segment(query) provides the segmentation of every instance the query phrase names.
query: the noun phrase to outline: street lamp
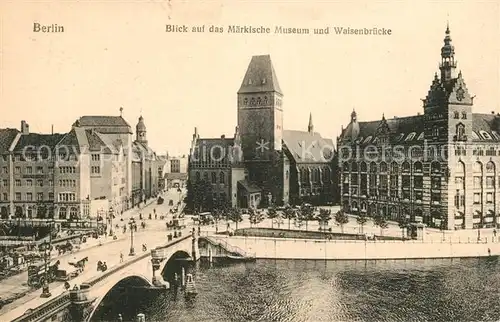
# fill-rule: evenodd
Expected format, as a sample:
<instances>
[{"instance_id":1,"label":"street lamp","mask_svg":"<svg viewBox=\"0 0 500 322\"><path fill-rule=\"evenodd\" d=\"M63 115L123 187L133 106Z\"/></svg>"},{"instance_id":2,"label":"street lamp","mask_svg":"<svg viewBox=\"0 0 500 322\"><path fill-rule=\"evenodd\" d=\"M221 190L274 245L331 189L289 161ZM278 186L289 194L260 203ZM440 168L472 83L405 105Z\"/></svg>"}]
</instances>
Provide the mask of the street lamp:
<instances>
[{"instance_id":1,"label":"street lamp","mask_svg":"<svg viewBox=\"0 0 500 322\"><path fill-rule=\"evenodd\" d=\"M49 222L49 241L47 245L47 241L43 243L45 266L45 274L44 283L42 292L43 293L39 296L43 298L49 298L52 294L50 293L49 286L49 280L51 277L49 273L49 264L51 255L52 243L52 230L54 221L53 217Z\"/></svg>"},{"instance_id":2,"label":"street lamp","mask_svg":"<svg viewBox=\"0 0 500 322\"><path fill-rule=\"evenodd\" d=\"M109 218L110 231L109 233L111 237L113 234L113 229L112 220L114 216L114 209L111 207L110 206L109 213Z\"/></svg>"},{"instance_id":3,"label":"street lamp","mask_svg":"<svg viewBox=\"0 0 500 322\"><path fill-rule=\"evenodd\" d=\"M135 256L135 253L133 241L133 232L135 225L135 219L132 217L131 217L128 224L129 224L131 236L131 244L130 249L129 256Z\"/></svg>"}]
</instances>

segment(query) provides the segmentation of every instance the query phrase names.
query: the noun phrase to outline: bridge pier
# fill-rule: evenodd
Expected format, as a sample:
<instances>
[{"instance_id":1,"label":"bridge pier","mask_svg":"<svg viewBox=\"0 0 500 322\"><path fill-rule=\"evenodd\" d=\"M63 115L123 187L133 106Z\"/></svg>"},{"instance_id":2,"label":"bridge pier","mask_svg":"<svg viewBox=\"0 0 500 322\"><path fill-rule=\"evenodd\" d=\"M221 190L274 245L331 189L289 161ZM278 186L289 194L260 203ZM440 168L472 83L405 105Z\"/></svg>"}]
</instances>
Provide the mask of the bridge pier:
<instances>
[{"instance_id":1,"label":"bridge pier","mask_svg":"<svg viewBox=\"0 0 500 322\"><path fill-rule=\"evenodd\" d=\"M161 276L157 276L156 271L160 270L161 264L161 259L156 258L152 258L151 260L152 264L152 283L155 287L168 289L169 287L169 283L164 281L163 277Z\"/></svg>"},{"instance_id":2,"label":"bridge pier","mask_svg":"<svg viewBox=\"0 0 500 322\"><path fill-rule=\"evenodd\" d=\"M97 299L90 296L90 285L86 284L81 284L79 288L75 285L75 287L70 292L70 300L71 304L69 310L71 321L79 322L83 322L87 321L89 316L93 310L93 302Z\"/></svg>"}]
</instances>

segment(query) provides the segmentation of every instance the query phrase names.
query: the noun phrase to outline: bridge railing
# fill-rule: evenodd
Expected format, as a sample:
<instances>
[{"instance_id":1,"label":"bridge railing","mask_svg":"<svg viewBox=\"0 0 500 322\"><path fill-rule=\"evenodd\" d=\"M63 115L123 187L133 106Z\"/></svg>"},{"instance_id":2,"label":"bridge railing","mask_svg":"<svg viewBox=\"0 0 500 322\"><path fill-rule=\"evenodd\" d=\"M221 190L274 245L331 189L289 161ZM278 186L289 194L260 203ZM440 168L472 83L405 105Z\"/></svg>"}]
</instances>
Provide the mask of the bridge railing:
<instances>
[{"instance_id":1,"label":"bridge railing","mask_svg":"<svg viewBox=\"0 0 500 322\"><path fill-rule=\"evenodd\" d=\"M28 309L28 311L21 316L11 321L13 322L21 322L42 321L49 317L54 311L62 309L70 304L70 298L68 292L64 292L58 296L44 303L36 308L32 309Z\"/></svg>"},{"instance_id":2,"label":"bridge railing","mask_svg":"<svg viewBox=\"0 0 500 322\"><path fill-rule=\"evenodd\" d=\"M206 236L205 238L209 240L211 242L223 248L227 251L233 253L239 254L244 257L255 257L255 254L251 254L239 247L229 244L226 240L212 236Z\"/></svg>"},{"instance_id":3,"label":"bridge railing","mask_svg":"<svg viewBox=\"0 0 500 322\"><path fill-rule=\"evenodd\" d=\"M56 312L69 305L70 305L70 297L69 293L65 291L65 292L33 309L28 311L21 316L11 321L14 322L27 322L42 321L49 317L54 312ZM114 266L105 272L81 284L89 284L90 286L94 286L108 277L125 268L151 255L151 253L147 252L125 262ZM158 248L160 249L170 247L192 237L190 234L177 239L174 241Z\"/></svg>"}]
</instances>

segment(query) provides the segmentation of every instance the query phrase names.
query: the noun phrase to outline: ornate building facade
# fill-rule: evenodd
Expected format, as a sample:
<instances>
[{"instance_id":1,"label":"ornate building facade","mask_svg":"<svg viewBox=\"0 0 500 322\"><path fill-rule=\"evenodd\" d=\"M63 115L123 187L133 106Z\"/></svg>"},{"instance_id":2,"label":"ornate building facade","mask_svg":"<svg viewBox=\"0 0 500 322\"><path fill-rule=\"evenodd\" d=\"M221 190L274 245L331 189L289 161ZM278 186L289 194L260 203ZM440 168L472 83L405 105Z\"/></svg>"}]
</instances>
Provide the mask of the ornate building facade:
<instances>
[{"instance_id":1,"label":"ornate building facade","mask_svg":"<svg viewBox=\"0 0 500 322\"><path fill-rule=\"evenodd\" d=\"M333 199L335 185L333 171L334 146L332 140L323 138L319 133L313 131L311 116L308 131L288 131L283 129L283 95L269 54L252 57L237 95L237 125L233 138L226 137L207 139L201 138L195 129L188 164L189 186L193 187L202 181L205 185L208 197L218 204L226 204L235 207L255 207L271 205L298 204L302 202L327 202Z\"/></svg>"},{"instance_id":2,"label":"ornate building facade","mask_svg":"<svg viewBox=\"0 0 500 322\"><path fill-rule=\"evenodd\" d=\"M499 224L500 190L500 114L480 114L472 112L474 98L467 89L462 72L458 71L449 28L447 27L441 53L440 74L436 73L426 97L423 101L423 114L401 118L387 119L383 116L381 120L368 122L358 122L356 111L352 111L351 120L338 139L341 201L344 210L354 214L381 215L393 220L404 217L416 222L422 222L428 226L445 229L463 229L489 227L495 227Z\"/></svg>"}]
</instances>

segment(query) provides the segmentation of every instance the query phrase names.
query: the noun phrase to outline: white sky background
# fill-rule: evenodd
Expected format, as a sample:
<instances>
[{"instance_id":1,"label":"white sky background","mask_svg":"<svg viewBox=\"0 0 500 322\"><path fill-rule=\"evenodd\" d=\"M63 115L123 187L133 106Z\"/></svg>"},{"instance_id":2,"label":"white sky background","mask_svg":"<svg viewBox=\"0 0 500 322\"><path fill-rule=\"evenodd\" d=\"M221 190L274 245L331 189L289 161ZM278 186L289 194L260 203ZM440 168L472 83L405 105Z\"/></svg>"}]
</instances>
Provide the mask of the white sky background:
<instances>
[{"instance_id":1,"label":"white sky background","mask_svg":"<svg viewBox=\"0 0 500 322\"><path fill-rule=\"evenodd\" d=\"M446 25L448 19L458 62L470 92L476 96L474 112L499 112L500 67L499 62L500 44L499 5L498 1L387 1L343 1L327 2L301 1L222 2L136 1L89 1L40 2L0 1L0 64L0 127L19 127L22 119L28 120L31 131L50 133L52 123L56 132L69 131L71 125L80 115L119 115L119 107L124 106L124 116L134 129L141 110L147 127L150 145L160 153L187 154L195 125L202 137L233 136L236 120L236 94L252 55L270 53L284 96L284 128L307 130L308 116L312 111L315 129L325 137L334 139L349 121L352 108L357 109L359 121L379 119L384 112L386 117L412 115L423 111L420 99L425 97L438 66ZM330 29L330 35L259 35L194 33L184 34L165 33L165 24L212 25L227 27L233 24L273 27L316 27L337 26L360 28L382 27L392 29L392 36L337 36ZM58 34L32 33L33 22L63 25L66 32Z\"/></svg>"}]
</instances>

